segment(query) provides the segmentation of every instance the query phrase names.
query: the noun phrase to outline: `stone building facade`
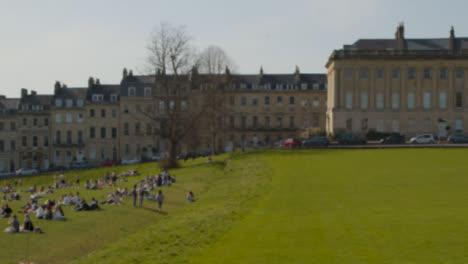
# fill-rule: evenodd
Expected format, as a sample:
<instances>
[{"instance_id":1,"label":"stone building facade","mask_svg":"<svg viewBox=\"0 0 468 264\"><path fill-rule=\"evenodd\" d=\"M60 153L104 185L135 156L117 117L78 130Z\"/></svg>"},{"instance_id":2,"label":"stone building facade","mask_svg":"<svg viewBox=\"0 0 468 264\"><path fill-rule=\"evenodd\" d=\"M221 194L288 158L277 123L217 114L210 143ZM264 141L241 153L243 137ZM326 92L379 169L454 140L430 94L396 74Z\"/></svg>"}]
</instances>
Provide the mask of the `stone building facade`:
<instances>
[{"instance_id":1,"label":"stone building facade","mask_svg":"<svg viewBox=\"0 0 468 264\"><path fill-rule=\"evenodd\" d=\"M456 38L453 27L448 38L442 39L406 39L404 35L404 26L400 25L397 29L394 39L362 39L333 52L326 65L327 69L328 89L327 132L334 134L348 132L365 135L371 130L389 133L399 133L409 137L425 133L432 133L444 138L453 133L463 133L468 125L467 112L468 92L468 38Z\"/></svg>"}]
</instances>

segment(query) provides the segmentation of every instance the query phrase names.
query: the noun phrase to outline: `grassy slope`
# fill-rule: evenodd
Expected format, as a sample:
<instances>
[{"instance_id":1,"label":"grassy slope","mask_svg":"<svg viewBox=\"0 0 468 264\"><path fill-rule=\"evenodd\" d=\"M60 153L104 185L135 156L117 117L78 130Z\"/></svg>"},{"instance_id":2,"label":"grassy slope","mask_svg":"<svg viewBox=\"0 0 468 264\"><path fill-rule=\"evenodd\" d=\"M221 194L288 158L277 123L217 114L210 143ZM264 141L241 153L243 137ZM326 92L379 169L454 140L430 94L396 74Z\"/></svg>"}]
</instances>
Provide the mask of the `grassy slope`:
<instances>
[{"instance_id":1,"label":"grassy slope","mask_svg":"<svg viewBox=\"0 0 468 264\"><path fill-rule=\"evenodd\" d=\"M193 259L192 263L419 263L468 263L468 210L468 176L467 150L344 150L285 152L277 155L270 153L267 158L269 164L274 170L270 194L263 199L259 207L211 248Z\"/></svg>"}]
</instances>

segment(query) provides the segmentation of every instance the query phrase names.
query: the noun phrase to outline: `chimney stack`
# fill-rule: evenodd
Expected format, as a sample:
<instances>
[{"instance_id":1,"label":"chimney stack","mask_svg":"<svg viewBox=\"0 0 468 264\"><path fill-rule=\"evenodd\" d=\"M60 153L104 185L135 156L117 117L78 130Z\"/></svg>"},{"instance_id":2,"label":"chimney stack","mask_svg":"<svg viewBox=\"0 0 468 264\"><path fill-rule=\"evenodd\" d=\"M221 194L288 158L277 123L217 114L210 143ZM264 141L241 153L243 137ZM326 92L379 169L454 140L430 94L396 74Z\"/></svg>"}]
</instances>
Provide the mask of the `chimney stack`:
<instances>
[{"instance_id":1,"label":"chimney stack","mask_svg":"<svg viewBox=\"0 0 468 264\"><path fill-rule=\"evenodd\" d=\"M100 79L98 77L96 80L96 85L100 85Z\"/></svg>"},{"instance_id":2,"label":"chimney stack","mask_svg":"<svg viewBox=\"0 0 468 264\"><path fill-rule=\"evenodd\" d=\"M398 42L398 49L400 50L404 50L405 48L404 25L404 24L402 21L397 28L395 35L395 38Z\"/></svg>"},{"instance_id":3,"label":"chimney stack","mask_svg":"<svg viewBox=\"0 0 468 264\"><path fill-rule=\"evenodd\" d=\"M125 79L126 79L128 75L128 72L126 68L123 69L122 78Z\"/></svg>"},{"instance_id":4,"label":"chimney stack","mask_svg":"<svg viewBox=\"0 0 468 264\"><path fill-rule=\"evenodd\" d=\"M21 97L23 98L27 96L28 92L28 90L24 88L22 88L21 91Z\"/></svg>"},{"instance_id":5,"label":"chimney stack","mask_svg":"<svg viewBox=\"0 0 468 264\"><path fill-rule=\"evenodd\" d=\"M300 79L300 70L298 66L296 64L295 71L295 77L296 81L299 81Z\"/></svg>"},{"instance_id":6,"label":"chimney stack","mask_svg":"<svg viewBox=\"0 0 468 264\"><path fill-rule=\"evenodd\" d=\"M263 78L264 73L263 68L261 65L260 70L260 74L259 72L260 78Z\"/></svg>"},{"instance_id":7,"label":"chimney stack","mask_svg":"<svg viewBox=\"0 0 468 264\"><path fill-rule=\"evenodd\" d=\"M38 93L34 90L31 90L31 95L36 96L37 94Z\"/></svg>"},{"instance_id":8,"label":"chimney stack","mask_svg":"<svg viewBox=\"0 0 468 264\"><path fill-rule=\"evenodd\" d=\"M455 46L455 35L454 28L452 25L450 32L449 45L449 49L452 53L454 51L456 47Z\"/></svg>"},{"instance_id":9,"label":"chimney stack","mask_svg":"<svg viewBox=\"0 0 468 264\"><path fill-rule=\"evenodd\" d=\"M93 77L89 77L88 82L88 88L92 88L94 85L94 78Z\"/></svg>"}]
</instances>

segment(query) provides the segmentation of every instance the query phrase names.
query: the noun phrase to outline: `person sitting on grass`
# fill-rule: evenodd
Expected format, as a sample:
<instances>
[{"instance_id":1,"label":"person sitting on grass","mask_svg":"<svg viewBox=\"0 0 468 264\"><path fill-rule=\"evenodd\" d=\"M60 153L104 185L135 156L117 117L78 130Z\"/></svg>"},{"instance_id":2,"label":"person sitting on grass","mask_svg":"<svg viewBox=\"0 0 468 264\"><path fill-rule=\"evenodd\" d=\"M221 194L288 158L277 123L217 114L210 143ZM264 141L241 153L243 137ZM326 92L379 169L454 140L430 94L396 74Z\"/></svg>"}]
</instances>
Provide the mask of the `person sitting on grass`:
<instances>
[{"instance_id":1,"label":"person sitting on grass","mask_svg":"<svg viewBox=\"0 0 468 264\"><path fill-rule=\"evenodd\" d=\"M51 209L52 208L50 208L46 206L44 211L44 215L43 219L46 220L52 220L53 218L53 213Z\"/></svg>"},{"instance_id":2,"label":"person sitting on grass","mask_svg":"<svg viewBox=\"0 0 468 264\"><path fill-rule=\"evenodd\" d=\"M195 200L194 195L192 191L189 191L187 195L187 201L192 202L196 201Z\"/></svg>"},{"instance_id":3,"label":"person sitting on grass","mask_svg":"<svg viewBox=\"0 0 468 264\"><path fill-rule=\"evenodd\" d=\"M93 196L90 206L90 210L99 210L101 209L98 204L98 200L97 202Z\"/></svg>"},{"instance_id":4,"label":"person sitting on grass","mask_svg":"<svg viewBox=\"0 0 468 264\"><path fill-rule=\"evenodd\" d=\"M62 204L65 206L69 206L71 201L70 202L70 197L69 199L68 195L65 194L63 198L63 200Z\"/></svg>"},{"instance_id":5,"label":"person sitting on grass","mask_svg":"<svg viewBox=\"0 0 468 264\"><path fill-rule=\"evenodd\" d=\"M12 210L8 205L7 203L6 206L2 206L2 212L0 216L0 218L6 218L10 217L10 216L12 212Z\"/></svg>"},{"instance_id":6,"label":"person sitting on grass","mask_svg":"<svg viewBox=\"0 0 468 264\"><path fill-rule=\"evenodd\" d=\"M89 205L86 203L85 199L82 199L80 203L72 210L77 211L89 211L90 209Z\"/></svg>"},{"instance_id":7,"label":"person sitting on grass","mask_svg":"<svg viewBox=\"0 0 468 264\"><path fill-rule=\"evenodd\" d=\"M86 179L85 185L85 189L90 189L91 185L89 178L87 181Z\"/></svg>"},{"instance_id":8,"label":"person sitting on grass","mask_svg":"<svg viewBox=\"0 0 468 264\"><path fill-rule=\"evenodd\" d=\"M17 219L16 215L13 215L10 219L8 223L8 225L9 227L4 230L4 232L12 234L14 233L18 233L20 230L20 225Z\"/></svg>"},{"instance_id":9,"label":"person sitting on grass","mask_svg":"<svg viewBox=\"0 0 468 264\"><path fill-rule=\"evenodd\" d=\"M36 218L38 219L42 219L44 218L45 210L44 211L45 207L46 206L39 206L39 207L36 211Z\"/></svg>"},{"instance_id":10,"label":"person sitting on grass","mask_svg":"<svg viewBox=\"0 0 468 264\"><path fill-rule=\"evenodd\" d=\"M33 232L34 230L34 226L30 217L29 214L26 214L24 217L24 222L22 227L20 227L20 232L25 232L25 233L29 232Z\"/></svg>"},{"instance_id":11,"label":"person sitting on grass","mask_svg":"<svg viewBox=\"0 0 468 264\"><path fill-rule=\"evenodd\" d=\"M53 220L61 221L65 221L66 219L64 215L64 213L60 205L57 205L55 208L53 216Z\"/></svg>"},{"instance_id":12,"label":"person sitting on grass","mask_svg":"<svg viewBox=\"0 0 468 264\"><path fill-rule=\"evenodd\" d=\"M77 192L76 195L71 198L71 203L74 205L78 205L80 203L80 199L79 192ZM73 195L71 194L70 194L71 196Z\"/></svg>"}]
</instances>

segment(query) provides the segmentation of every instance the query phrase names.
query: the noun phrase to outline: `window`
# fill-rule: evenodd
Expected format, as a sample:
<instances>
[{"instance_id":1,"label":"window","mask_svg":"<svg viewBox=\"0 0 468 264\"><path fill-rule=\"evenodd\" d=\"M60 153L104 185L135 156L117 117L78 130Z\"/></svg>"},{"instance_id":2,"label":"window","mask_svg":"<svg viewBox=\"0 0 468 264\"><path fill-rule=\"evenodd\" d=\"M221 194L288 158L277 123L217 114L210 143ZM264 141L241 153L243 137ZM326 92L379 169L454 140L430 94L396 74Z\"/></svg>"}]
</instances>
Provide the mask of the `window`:
<instances>
[{"instance_id":1,"label":"window","mask_svg":"<svg viewBox=\"0 0 468 264\"><path fill-rule=\"evenodd\" d=\"M383 109L384 107L383 93L379 92L376 95L376 108L379 109Z\"/></svg>"},{"instance_id":2,"label":"window","mask_svg":"<svg viewBox=\"0 0 468 264\"><path fill-rule=\"evenodd\" d=\"M125 144L125 154L128 155L130 154L130 145L129 144Z\"/></svg>"},{"instance_id":3,"label":"window","mask_svg":"<svg viewBox=\"0 0 468 264\"><path fill-rule=\"evenodd\" d=\"M266 83L264 86L264 89L267 90L271 90L271 84L270 83Z\"/></svg>"},{"instance_id":4,"label":"window","mask_svg":"<svg viewBox=\"0 0 468 264\"><path fill-rule=\"evenodd\" d=\"M62 107L63 103L62 99L56 99L55 102L55 106L58 107Z\"/></svg>"},{"instance_id":5,"label":"window","mask_svg":"<svg viewBox=\"0 0 468 264\"><path fill-rule=\"evenodd\" d=\"M148 135L152 135L152 129L153 131L152 126L150 123L147 123L146 126L146 134Z\"/></svg>"},{"instance_id":6,"label":"window","mask_svg":"<svg viewBox=\"0 0 468 264\"><path fill-rule=\"evenodd\" d=\"M257 116L253 116L252 119L252 127L256 129L257 127L258 129L258 118Z\"/></svg>"},{"instance_id":7,"label":"window","mask_svg":"<svg viewBox=\"0 0 468 264\"><path fill-rule=\"evenodd\" d=\"M399 74L400 74L398 69L393 69L392 72L392 78L394 79L398 79L399 78Z\"/></svg>"},{"instance_id":8,"label":"window","mask_svg":"<svg viewBox=\"0 0 468 264\"><path fill-rule=\"evenodd\" d=\"M246 127L246 118L247 117L243 116L241 118L241 128L245 129Z\"/></svg>"},{"instance_id":9,"label":"window","mask_svg":"<svg viewBox=\"0 0 468 264\"><path fill-rule=\"evenodd\" d=\"M123 113L124 112L125 113L129 113L129 110L128 105L124 105Z\"/></svg>"},{"instance_id":10,"label":"window","mask_svg":"<svg viewBox=\"0 0 468 264\"><path fill-rule=\"evenodd\" d=\"M13 140L11 140L10 143L10 151L15 151L16 149L16 142Z\"/></svg>"},{"instance_id":11,"label":"window","mask_svg":"<svg viewBox=\"0 0 468 264\"><path fill-rule=\"evenodd\" d=\"M294 105L295 103L295 97L294 96L290 96L289 99L289 103L290 105Z\"/></svg>"},{"instance_id":12,"label":"window","mask_svg":"<svg viewBox=\"0 0 468 264\"><path fill-rule=\"evenodd\" d=\"M408 131L414 131L415 127L415 120L413 119L408 119L408 128L407 126Z\"/></svg>"},{"instance_id":13,"label":"window","mask_svg":"<svg viewBox=\"0 0 468 264\"><path fill-rule=\"evenodd\" d=\"M60 162L61 160L61 152L60 151L56 151L55 154L55 162Z\"/></svg>"},{"instance_id":14,"label":"window","mask_svg":"<svg viewBox=\"0 0 468 264\"><path fill-rule=\"evenodd\" d=\"M428 92L424 92L423 97L423 105L424 109L430 109L431 107L431 94Z\"/></svg>"},{"instance_id":15,"label":"window","mask_svg":"<svg viewBox=\"0 0 468 264\"><path fill-rule=\"evenodd\" d=\"M361 93L361 109L366 110L368 107L368 94L366 93Z\"/></svg>"},{"instance_id":16,"label":"window","mask_svg":"<svg viewBox=\"0 0 468 264\"><path fill-rule=\"evenodd\" d=\"M346 122L346 130L348 131L352 131L352 119L347 119Z\"/></svg>"},{"instance_id":17,"label":"window","mask_svg":"<svg viewBox=\"0 0 468 264\"><path fill-rule=\"evenodd\" d=\"M368 71L366 70L361 70L360 78L363 79L367 79L368 77Z\"/></svg>"},{"instance_id":18,"label":"window","mask_svg":"<svg viewBox=\"0 0 468 264\"><path fill-rule=\"evenodd\" d=\"M289 121L289 126L290 128L294 128L295 126L295 117L294 116L290 116Z\"/></svg>"},{"instance_id":19,"label":"window","mask_svg":"<svg viewBox=\"0 0 468 264\"><path fill-rule=\"evenodd\" d=\"M83 107L84 105L84 100L82 99L78 99L77 102L77 106L79 107Z\"/></svg>"},{"instance_id":20,"label":"window","mask_svg":"<svg viewBox=\"0 0 468 264\"><path fill-rule=\"evenodd\" d=\"M415 70L413 69L409 69L408 72L408 79L415 79L416 75Z\"/></svg>"},{"instance_id":21,"label":"window","mask_svg":"<svg viewBox=\"0 0 468 264\"><path fill-rule=\"evenodd\" d=\"M312 102L312 105L315 107L319 107L320 103L318 98L314 98Z\"/></svg>"},{"instance_id":22,"label":"window","mask_svg":"<svg viewBox=\"0 0 468 264\"><path fill-rule=\"evenodd\" d=\"M117 113L116 109L112 109L111 112L111 114L112 118L116 118L117 117Z\"/></svg>"},{"instance_id":23,"label":"window","mask_svg":"<svg viewBox=\"0 0 468 264\"><path fill-rule=\"evenodd\" d=\"M446 109L447 107L447 96L446 92L440 92L439 97L439 107L442 109Z\"/></svg>"},{"instance_id":24,"label":"window","mask_svg":"<svg viewBox=\"0 0 468 264\"><path fill-rule=\"evenodd\" d=\"M307 90L308 86L308 84L306 83L301 83L301 90Z\"/></svg>"},{"instance_id":25,"label":"window","mask_svg":"<svg viewBox=\"0 0 468 264\"><path fill-rule=\"evenodd\" d=\"M175 103L172 99L169 103L169 109L173 110L175 106Z\"/></svg>"},{"instance_id":26,"label":"window","mask_svg":"<svg viewBox=\"0 0 468 264\"><path fill-rule=\"evenodd\" d=\"M234 116L230 116L229 119L229 124L230 128L234 128L235 126L235 117Z\"/></svg>"},{"instance_id":27,"label":"window","mask_svg":"<svg viewBox=\"0 0 468 264\"><path fill-rule=\"evenodd\" d=\"M92 101L94 102L98 102L103 101L103 95L101 94L93 94L92 97Z\"/></svg>"},{"instance_id":28,"label":"window","mask_svg":"<svg viewBox=\"0 0 468 264\"><path fill-rule=\"evenodd\" d=\"M72 123L72 114L68 113L66 115L66 123Z\"/></svg>"},{"instance_id":29,"label":"window","mask_svg":"<svg viewBox=\"0 0 468 264\"><path fill-rule=\"evenodd\" d=\"M319 115L317 113L313 113L312 118L312 127L317 128L315 127L319 127Z\"/></svg>"},{"instance_id":30,"label":"window","mask_svg":"<svg viewBox=\"0 0 468 264\"><path fill-rule=\"evenodd\" d=\"M43 141L43 145L44 147L48 147L49 145L49 143L48 136L44 136Z\"/></svg>"},{"instance_id":31,"label":"window","mask_svg":"<svg viewBox=\"0 0 468 264\"><path fill-rule=\"evenodd\" d=\"M135 113L141 113L141 108L139 104L135 105Z\"/></svg>"},{"instance_id":32,"label":"window","mask_svg":"<svg viewBox=\"0 0 468 264\"><path fill-rule=\"evenodd\" d=\"M439 75L440 79L447 79L447 69L443 68L444 69L440 69L440 71Z\"/></svg>"},{"instance_id":33,"label":"window","mask_svg":"<svg viewBox=\"0 0 468 264\"><path fill-rule=\"evenodd\" d=\"M252 104L253 106L257 106L258 104L258 98L257 97L253 97L252 100Z\"/></svg>"},{"instance_id":34,"label":"window","mask_svg":"<svg viewBox=\"0 0 468 264\"><path fill-rule=\"evenodd\" d=\"M100 135L101 133L101 137L102 139L106 138L106 128L104 127L101 128L101 132Z\"/></svg>"},{"instance_id":35,"label":"window","mask_svg":"<svg viewBox=\"0 0 468 264\"><path fill-rule=\"evenodd\" d=\"M61 116L60 112L59 114L58 112L55 116L55 122L57 123L61 123L61 118L62 120Z\"/></svg>"},{"instance_id":36,"label":"window","mask_svg":"<svg viewBox=\"0 0 468 264\"><path fill-rule=\"evenodd\" d=\"M25 128L27 125L27 119L25 118L23 118L22 123L22 124Z\"/></svg>"},{"instance_id":37,"label":"window","mask_svg":"<svg viewBox=\"0 0 468 264\"><path fill-rule=\"evenodd\" d=\"M277 96L277 104L280 104L278 105L282 104L282 97L281 96Z\"/></svg>"},{"instance_id":38,"label":"window","mask_svg":"<svg viewBox=\"0 0 468 264\"><path fill-rule=\"evenodd\" d=\"M152 95L152 91L151 87L145 87L144 90L144 96L151 96Z\"/></svg>"},{"instance_id":39,"label":"window","mask_svg":"<svg viewBox=\"0 0 468 264\"><path fill-rule=\"evenodd\" d=\"M382 133L380 132L384 132L384 120L380 119L378 119L376 123L376 131Z\"/></svg>"},{"instance_id":40,"label":"window","mask_svg":"<svg viewBox=\"0 0 468 264\"><path fill-rule=\"evenodd\" d=\"M271 124L270 123L270 118L269 116L265 116L264 121L264 127L266 128L270 128Z\"/></svg>"},{"instance_id":41,"label":"window","mask_svg":"<svg viewBox=\"0 0 468 264\"><path fill-rule=\"evenodd\" d=\"M44 118L44 126L48 126L49 124L48 118Z\"/></svg>"},{"instance_id":42,"label":"window","mask_svg":"<svg viewBox=\"0 0 468 264\"><path fill-rule=\"evenodd\" d=\"M83 142L83 133L81 130L79 132L78 130L77 137L78 144L82 144Z\"/></svg>"},{"instance_id":43,"label":"window","mask_svg":"<svg viewBox=\"0 0 468 264\"><path fill-rule=\"evenodd\" d=\"M455 131L458 133L463 132L463 120L461 119L456 119L455 122Z\"/></svg>"},{"instance_id":44,"label":"window","mask_svg":"<svg viewBox=\"0 0 468 264\"><path fill-rule=\"evenodd\" d=\"M160 100L159 103L159 110L162 110L160 111L165 110L165 102L162 100Z\"/></svg>"},{"instance_id":45,"label":"window","mask_svg":"<svg viewBox=\"0 0 468 264\"><path fill-rule=\"evenodd\" d=\"M351 92L347 92L346 95L346 109L352 109L353 107L353 94Z\"/></svg>"},{"instance_id":46,"label":"window","mask_svg":"<svg viewBox=\"0 0 468 264\"><path fill-rule=\"evenodd\" d=\"M4 142L3 140L0 140L0 152L4 152L5 151Z\"/></svg>"},{"instance_id":47,"label":"window","mask_svg":"<svg viewBox=\"0 0 468 264\"><path fill-rule=\"evenodd\" d=\"M278 116L276 120L277 120L277 128L282 128L282 117Z\"/></svg>"},{"instance_id":48,"label":"window","mask_svg":"<svg viewBox=\"0 0 468 264\"><path fill-rule=\"evenodd\" d=\"M462 93L460 92L456 92L456 100L455 105L457 108L461 108L463 105L463 100Z\"/></svg>"},{"instance_id":49,"label":"window","mask_svg":"<svg viewBox=\"0 0 468 264\"><path fill-rule=\"evenodd\" d=\"M270 97L269 96L265 96L264 100L264 104L266 105L270 105Z\"/></svg>"},{"instance_id":50,"label":"window","mask_svg":"<svg viewBox=\"0 0 468 264\"><path fill-rule=\"evenodd\" d=\"M361 120L361 130L362 132L366 132L368 129L368 120L369 119L365 118Z\"/></svg>"},{"instance_id":51,"label":"window","mask_svg":"<svg viewBox=\"0 0 468 264\"><path fill-rule=\"evenodd\" d=\"M141 127L139 122L138 122L136 123L135 124L135 132L136 134L140 134L141 128L140 130Z\"/></svg>"},{"instance_id":52,"label":"window","mask_svg":"<svg viewBox=\"0 0 468 264\"><path fill-rule=\"evenodd\" d=\"M117 128L113 127L115 128L112 128L111 133L111 135L113 139L117 138Z\"/></svg>"},{"instance_id":53,"label":"window","mask_svg":"<svg viewBox=\"0 0 468 264\"><path fill-rule=\"evenodd\" d=\"M408 93L407 98L407 103L408 109L414 109L415 107L415 94L413 92L409 92L411 93Z\"/></svg>"},{"instance_id":54,"label":"window","mask_svg":"<svg viewBox=\"0 0 468 264\"><path fill-rule=\"evenodd\" d=\"M247 98L244 96L242 96L241 99L241 105L244 106L247 104Z\"/></svg>"},{"instance_id":55,"label":"window","mask_svg":"<svg viewBox=\"0 0 468 264\"><path fill-rule=\"evenodd\" d=\"M118 95L114 94L111 94L110 98L111 102L117 102L118 100Z\"/></svg>"},{"instance_id":56,"label":"window","mask_svg":"<svg viewBox=\"0 0 468 264\"><path fill-rule=\"evenodd\" d=\"M399 120L392 120L392 132L397 133L401 132L400 131L400 124Z\"/></svg>"},{"instance_id":57,"label":"window","mask_svg":"<svg viewBox=\"0 0 468 264\"><path fill-rule=\"evenodd\" d=\"M352 69L347 69L345 73L345 77L346 79L351 80L353 78L353 74Z\"/></svg>"},{"instance_id":58,"label":"window","mask_svg":"<svg viewBox=\"0 0 468 264\"><path fill-rule=\"evenodd\" d=\"M89 112L89 117L94 117L95 115L95 110L94 109L90 109Z\"/></svg>"},{"instance_id":59,"label":"window","mask_svg":"<svg viewBox=\"0 0 468 264\"><path fill-rule=\"evenodd\" d=\"M106 158L106 148L102 147L100 153L102 154L100 155L102 160L105 160Z\"/></svg>"},{"instance_id":60,"label":"window","mask_svg":"<svg viewBox=\"0 0 468 264\"><path fill-rule=\"evenodd\" d=\"M22 145L23 147L27 147L27 138L28 137L24 136L22 138Z\"/></svg>"},{"instance_id":61,"label":"window","mask_svg":"<svg viewBox=\"0 0 468 264\"><path fill-rule=\"evenodd\" d=\"M96 158L96 149L94 148L90 148L89 151L89 159L91 160L95 160Z\"/></svg>"},{"instance_id":62,"label":"window","mask_svg":"<svg viewBox=\"0 0 468 264\"><path fill-rule=\"evenodd\" d=\"M83 114L82 113L78 113L77 116L77 121L78 123L82 123L83 121Z\"/></svg>"},{"instance_id":63,"label":"window","mask_svg":"<svg viewBox=\"0 0 468 264\"><path fill-rule=\"evenodd\" d=\"M377 69L376 74L376 78L379 80L383 79L383 70L381 69Z\"/></svg>"},{"instance_id":64,"label":"window","mask_svg":"<svg viewBox=\"0 0 468 264\"><path fill-rule=\"evenodd\" d=\"M89 137L91 138L95 138L95 127L90 127L90 131L89 135L90 133Z\"/></svg>"},{"instance_id":65,"label":"window","mask_svg":"<svg viewBox=\"0 0 468 264\"><path fill-rule=\"evenodd\" d=\"M71 99L66 99L65 103L66 101L66 107L68 108L72 108L73 106L73 100Z\"/></svg>"},{"instance_id":66,"label":"window","mask_svg":"<svg viewBox=\"0 0 468 264\"><path fill-rule=\"evenodd\" d=\"M16 129L16 123L14 122L10 122L10 129L11 131L15 131Z\"/></svg>"},{"instance_id":67,"label":"window","mask_svg":"<svg viewBox=\"0 0 468 264\"><path fill-rule=\"evenodd\" d=\"M461 68L457 68L456 71L456 79L463 79L464 74L464 70Z\"/></svg>"},{"instance_id":68,"label":"window","mask_svg":"<svg viewBox=\"0 0 468 264\"><path fill-rule=\"evenodd\" d=\"M134 87L129 87L128 90L128 95L131 96L135 96L136 94L136 88Z\"/></svg>"},{"instance_id":69,"label":"window","mask_svg":"<svg viewBox=\"0 0 468 264\"><path fill-rule=\"evenodd\" d=\"M71 131L67 131L66 134L66 143L70 145L71 143L72 145L72 133Z\"/></svg>"},{"instance_id":70,"label":"window","mask_svg":"<svg viewBox=\"0 0 468 264\"><path fill-rule=\"evenodd\" d=\"M61 144L61 131L56 131L56 144Z\"/></svg>"},{"instance_id":71,"label":"window","mask_svg":"<svg viewBox=\"0 0 468 264\"><path fill-rule=\"evenodd\" d=\"M124 136L129 136L129 124L128 123L124 123L124 129L123 133L124 131Z\"/></svg>"},{"instance_id":72,"label":"window","mask_svg":"<svg viewBox=\"0 0 468 264\"><path fill-rule=\"evenodd\" d=\"M183 110L187 110L187 101L183 100L181 102L181 109Z\"/></svg>"},{"instance_id":73,"label":"window","mask_svg":"<svg viewBox=\"0 0 468 264\"><path fill-rule=\"evenodd\" d=\"M397 93L393 93L392 96L392 109L394 110L398 110L399 108L399 94Z\"/></svg>"},{"instance_id":74,"label":"window","mask_svg":"<svg viewBox=\"0 0 468 264\"><path fill-rule=\"evenodd\" d=\"M70 151L66 151L66 162L69 163L72 161L72 156Z\"/></svg>"},{"instance_id":75,"label":"window","mask_svg":"<svg viewBox=\"0 0 468 264\"><path fill-rule=\"evenodd\" d=\"M430 79L431 77L431 73L430 69L424 69L424 79Z\"/></svg>"},{"instance_id":76,"label":"window","mask_svg":"<svg viewBox=\"0 0 468 264\"><path fill-rule=\"evenodd\" d=\"M4 123L2 122L0 122L0 131L3 131L4 129Z\"/></svg>"},{"instance_id":77,"label":"window","mask_svg":"<svg viewBox=\"0 0 468 264\"><path fill-rule=\"evenodd\" d=\"M430 133L432 132L431 125L431 119L427 118L425 119L424 120L424 132L426 133Z\"/></svg>"},{"instance_id":78,"label":"window","mask_svg":"<svg viewBox=\"0 0 468 264\"><path fill-rule=\"evenodd\" d=\"M101 109L101 117L104 118L106 117L106 110L105 109Z\"/></svg>"},{"instance_id":79,"label":"window","mask_svg":"<svg viewBox=\"0 0 468 264\"><path fill-rule=\"evenodd\" d=\"M38 126L38 119L37 118L33 118L33 126L36 126L34 127Z\"/></svg>"},{"instance_id":80,"label":"window","mask_svg":"<svg viewBox=\"0 0 468 264\"><path fill-rule=\"evenodd\" d=\"M38 137L37 136L33 136L33 147L37 147L38 145Z\"/></svg>"}]
</instances>

